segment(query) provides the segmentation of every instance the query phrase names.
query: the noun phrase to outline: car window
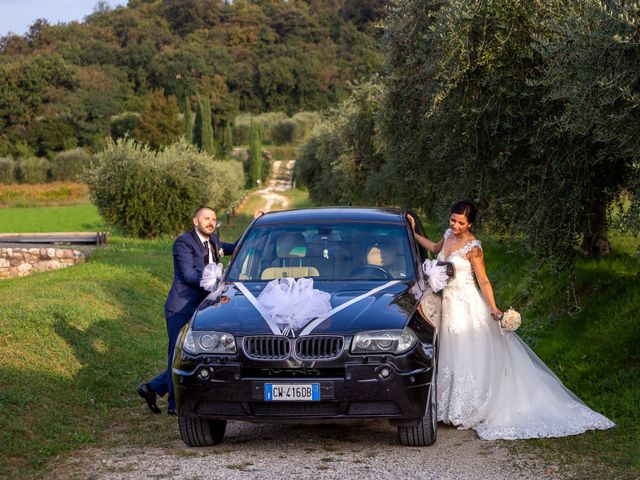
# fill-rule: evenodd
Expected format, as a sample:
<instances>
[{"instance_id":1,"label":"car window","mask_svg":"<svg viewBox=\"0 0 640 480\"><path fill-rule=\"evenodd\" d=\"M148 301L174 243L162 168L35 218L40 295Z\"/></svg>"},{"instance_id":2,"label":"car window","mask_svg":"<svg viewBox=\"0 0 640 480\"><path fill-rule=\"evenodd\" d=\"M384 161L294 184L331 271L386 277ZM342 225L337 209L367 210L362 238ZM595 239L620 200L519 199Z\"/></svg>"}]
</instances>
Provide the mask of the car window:
<instances>
[{"instance_id":1,"label":"car window","mask_svg":"<svg viewBox=\"0 0 640 480\"><path fill-rule=\"evenodd\" d=\"M294 278L309 277L321 280L364 280L415 279L414 263L405 227L400 225L355 223L296 224L257 226L251 229L233 260L227 279L231 281L267 281L277 278L290 277Z\"/></svg>"}]
</instances>

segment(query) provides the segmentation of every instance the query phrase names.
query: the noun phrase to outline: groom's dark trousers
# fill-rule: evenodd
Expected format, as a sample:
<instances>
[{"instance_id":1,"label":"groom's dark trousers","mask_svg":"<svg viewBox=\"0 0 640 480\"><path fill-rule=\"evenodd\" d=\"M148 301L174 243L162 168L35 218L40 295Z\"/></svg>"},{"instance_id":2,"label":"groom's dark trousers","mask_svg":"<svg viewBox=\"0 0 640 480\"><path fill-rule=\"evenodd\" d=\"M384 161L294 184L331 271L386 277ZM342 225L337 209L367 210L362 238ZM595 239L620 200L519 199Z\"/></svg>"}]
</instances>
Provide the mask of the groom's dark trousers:
<instances>
[{"instance_id":1,"label":"groom's dark trousers","mask_svg":"<svg viewBox=\"0 0 640 480\"><path fill-rule=\"evenodd\" d=\"M209 292L200 287L200 283L205 265L205 247L194 229L179 236L174 243L172 249L174 265L174 274L173 283L164 306L168 341L168 354L167 369L150 381L149 386L155 393L161 396L168 394L168 409L176 409L171 373L173 354L177 338L180 331L189 321L198 306ZM215 234L209 237L209 246L214 262L219 262L219 250L222 249L225 255L231 255L236 244L221 243Z\"/></svg>"}]
</instances>

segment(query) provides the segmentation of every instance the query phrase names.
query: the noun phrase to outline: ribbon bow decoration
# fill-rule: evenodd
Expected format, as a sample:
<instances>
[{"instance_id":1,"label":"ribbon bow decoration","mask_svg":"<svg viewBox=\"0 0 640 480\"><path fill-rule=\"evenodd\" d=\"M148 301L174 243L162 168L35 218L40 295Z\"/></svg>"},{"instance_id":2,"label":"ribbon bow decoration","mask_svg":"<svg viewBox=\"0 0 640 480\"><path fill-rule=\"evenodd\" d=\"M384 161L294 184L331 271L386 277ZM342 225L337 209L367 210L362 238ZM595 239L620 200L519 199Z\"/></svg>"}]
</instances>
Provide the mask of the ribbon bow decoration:
<instances>
[{"instance_id":1,"label":"ribbon bow decoration","mask_svg":"<svg viewBox=\"0 0 640 480\"><path fill-rule=\"evenodd\" d=\"M224 266L220 263L210 263L205 266L200 283L200 286L207 291L212 292L217 288L219 282L222 277Z\"/></svg>"},{"instance_id":2,"label":"ribbon bow decoration","mask_svg":"<svg viewBox=\"0 0 640 480\"><path fill-rule=\"evenodd\" d=\"M299 335L308 335L318 326L333 315L366 298L399 283L401 280L392 280L383 285L374 288L331 309L330 301L331 294L320 290L313 289L313 279L301 278L296 282L294 278L274 279L268 284L257 299L241 281L234 284L256 309L267 323L274 335L287 335L291 332L295 336L293 329L302 328ZM305 296L294 293L290 298L286 290L295 291L295 285L307 291L319 292L313 295L315 299L304 305L304 309L296 310L300 305L300 298L304 300ZM277 323L286 324L284 333ZM295 305L291 300L296 299Z\"/></svg>"},{"instance_id":3,"label":"ribbon bow decoration","mask_svg":"<svg viewBox=\"0 0 640 480\"><path fill-rule=\"evenodd\" d=\"M424 274L428 277L428 282L433 292L438 292L444 289L446 285L448 278L446 266L437 264L437 260L430 260L426 259L422 266Z\"/></svg>"},{"instance_id":4,"label":"ribbon bow decoration","mask_svg":"<svg viewBox=\"0 0 640 480\"><path fill-rule=\"evenodd\" d=\"M331 294L314 288L313 280L309 278L281 278L270 281L259 295L257 299L262 311L268 322L276 324L282 330L282 334L286 335L290 332L295 336L294 331L302 329L313 319L324 315L332 309L330 302Z\"/></svg>"}]
</instances>

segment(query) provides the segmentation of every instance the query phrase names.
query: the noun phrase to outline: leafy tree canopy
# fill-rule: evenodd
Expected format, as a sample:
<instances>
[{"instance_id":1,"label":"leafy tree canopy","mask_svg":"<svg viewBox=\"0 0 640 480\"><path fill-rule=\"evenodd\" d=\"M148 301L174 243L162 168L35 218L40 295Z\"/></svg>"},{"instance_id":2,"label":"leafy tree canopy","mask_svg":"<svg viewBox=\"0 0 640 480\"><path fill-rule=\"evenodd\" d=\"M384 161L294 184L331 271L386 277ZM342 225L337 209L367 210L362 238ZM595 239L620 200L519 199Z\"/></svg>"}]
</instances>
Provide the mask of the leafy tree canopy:
<instances>
[{"instance_id":1,"label":"leafy tree canopy","mask_svg":"<svg viewBox=\"0 0 640 480\"><path fill-rule=\"evenodd\" d=\"M25 36L12 35L0 38L0 155L15 155L17 150L9 146L26 142L34 150L41 150L31 132L38 118L62 115L75 132L67 143L95 148L109 132L111 118L126 111L141 113L149 92L161 89L169 96L174 94L181 106L188 97L193 108L196 95L211 98L216 140L221 141L225 127L239 111L261 112L276 108L291 114L298 111L323 109L346 97L347 85L380 69L383 56L375 40L379 33L373 25L384 14L383 0L350 1L262 0L152 0L130 0L127 7L110 8L102 3L81 23L51 25L44 19L36 21ZM57 151L46 151L51 157Z\"/></svg>"}]
</instances>

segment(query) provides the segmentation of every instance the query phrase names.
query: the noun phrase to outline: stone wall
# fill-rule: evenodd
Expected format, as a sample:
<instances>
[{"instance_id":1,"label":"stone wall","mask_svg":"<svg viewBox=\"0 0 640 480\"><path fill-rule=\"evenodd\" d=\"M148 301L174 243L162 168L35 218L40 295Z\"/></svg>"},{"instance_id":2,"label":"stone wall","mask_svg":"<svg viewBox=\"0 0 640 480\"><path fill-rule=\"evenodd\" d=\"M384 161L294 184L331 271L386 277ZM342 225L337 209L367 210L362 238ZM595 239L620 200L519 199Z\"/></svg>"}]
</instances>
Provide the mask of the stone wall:
<instances>
[{"instance_id":1,"label":"stone wall","mask_svg":"<svg viewBox=\"0 0 640 480\"><path fill-rule=\"evenodd\" d=\"M0 279L19 277L27 275L34 272L54 270L84 262L85 258L85 254L78 250L67 248L13 248L0 248Z\"/></svg>"}]
</instances>

